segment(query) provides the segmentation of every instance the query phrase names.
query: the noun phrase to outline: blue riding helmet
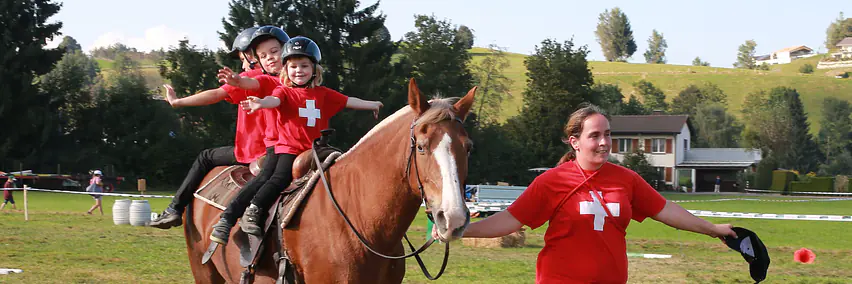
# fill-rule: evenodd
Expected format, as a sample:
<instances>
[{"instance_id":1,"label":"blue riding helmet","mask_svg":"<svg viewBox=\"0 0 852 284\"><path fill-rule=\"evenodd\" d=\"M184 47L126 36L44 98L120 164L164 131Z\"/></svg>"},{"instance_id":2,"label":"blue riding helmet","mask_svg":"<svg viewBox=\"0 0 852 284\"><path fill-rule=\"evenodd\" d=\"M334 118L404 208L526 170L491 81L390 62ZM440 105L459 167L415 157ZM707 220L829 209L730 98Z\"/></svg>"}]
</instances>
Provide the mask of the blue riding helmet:
<instances>
[{"instance_id":1,"label":"blue riding helmet","mask_svg":"<svg viewBox=\"0 0 852 284\"><path fill-rule=\"evenodd\" d=\"M252 27L245 29L238 34L235 38L233 42L232 47L229 53L232 57L238 57L239 52L244 52L249 49L252 37L259 27Z\"/></svg>"},{"instance_id":2,"label":"blue riding helmet","mask_svg":"<svg viewBox=\"0 0 852 284\"><path fill-rule=\"evenodd\" d=\"M285 31L280 28L274 26L266 25L268 26L263 26L255 30L251 37L249 41L248 47L255 47L262 41L269 38L274 38L278 40L282 46L291 39L290 38Z\"/></svg>"}]
</instances>

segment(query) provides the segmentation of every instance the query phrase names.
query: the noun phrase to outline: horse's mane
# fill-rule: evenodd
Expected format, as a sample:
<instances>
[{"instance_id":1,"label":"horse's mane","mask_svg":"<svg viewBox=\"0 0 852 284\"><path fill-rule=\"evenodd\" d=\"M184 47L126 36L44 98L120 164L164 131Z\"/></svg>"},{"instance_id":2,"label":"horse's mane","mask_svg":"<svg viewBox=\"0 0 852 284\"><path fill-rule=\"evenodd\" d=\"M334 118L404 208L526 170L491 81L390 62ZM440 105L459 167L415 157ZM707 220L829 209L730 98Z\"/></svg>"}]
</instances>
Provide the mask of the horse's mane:
<instances>
[{"instance_id":1,"label":"horse's mane","mask_svg":"<svg viewBox=\"0 0 852 284\"><path fill-rule=\"evenodd\" d=\"M456 115L453 105L460 98L445 98L435 97L429 101L431 107L416 120L415 124L419 125L436 123L448 119L455 119ZM377 133L381 129L395 121L400 117L412 111L411 106L406 105L394 113L383 120L369 131L352 147L345 153L338 158L339 161L345 157L355 149Z\"/></svg>"},{"instance_id":2,"label":"horse's mane","mask_svg":"<svg viewBox=\"0 0 852 284\"><path fill-rule=\"evenodd\" d=\"M430 124L437 123L441 121L451 119L455 119L456 115L453 106L455 102L459 100L459 98L444 98L434 97L430 102L430 108L418 118L415 124L417 125Z\"/></svg>"}]
</instances>

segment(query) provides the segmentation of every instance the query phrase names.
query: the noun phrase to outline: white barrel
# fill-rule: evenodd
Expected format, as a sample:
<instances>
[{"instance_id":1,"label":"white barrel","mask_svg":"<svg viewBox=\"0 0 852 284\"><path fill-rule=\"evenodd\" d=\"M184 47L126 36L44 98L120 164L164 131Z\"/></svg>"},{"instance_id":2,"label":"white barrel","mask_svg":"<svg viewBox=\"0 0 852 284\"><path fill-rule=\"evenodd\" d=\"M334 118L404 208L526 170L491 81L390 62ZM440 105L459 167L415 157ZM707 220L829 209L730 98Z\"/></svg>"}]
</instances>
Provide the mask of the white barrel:
<instances>
[{"instance_id":1,"label":"white barrel","mask_svg":"<svg viewBox=\"0 0 852 284\"><path fill-rule=\"evenodd\" d=\"M130 224L129 217L129 208L131 204L131 201L127 199L119 199L121 200L116 200L112 208L113 220L115 225L126 225Z\"/></svg>"},{"instance_id":2,"label":"white barrel","mask_svg":"<svg viewBox=\"0 0 852 284\"><path fill-rule=\"evenodd\" d=\"M148 224L151 220L151 209L150 205L147 200L132 200L129 211L129 221L131 225L136 226L144 226Z\"/></svg>"}]
</instances>

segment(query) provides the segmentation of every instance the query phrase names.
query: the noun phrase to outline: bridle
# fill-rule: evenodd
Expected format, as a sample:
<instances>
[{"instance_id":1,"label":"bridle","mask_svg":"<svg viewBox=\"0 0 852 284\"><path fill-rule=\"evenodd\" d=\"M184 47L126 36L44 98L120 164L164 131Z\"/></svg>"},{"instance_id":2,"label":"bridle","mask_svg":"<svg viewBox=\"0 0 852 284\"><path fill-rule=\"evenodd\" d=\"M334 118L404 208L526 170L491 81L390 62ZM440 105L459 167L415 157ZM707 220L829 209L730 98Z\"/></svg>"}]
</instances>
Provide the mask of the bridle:
<instances>
[{"instance_id":1,"label":"bridle","mask_svg":"<svg viewBox=\"0 0 852 284\"><path fill-rule=\"evenodd\" d=\"M419 254L423 252L435 242L430 233L426 241L420 248L416 249L410 241L405 233L404 238L412 251L411 253L400 256L390 256L380 253L369 246L364 238L355 228L349 219L339 206L331 191L330 183L328 182L324 172L320 174L324 187L336 210L359 240L367 250L376 255L386 259L404 259L414 256L425 276L430 280L435 280L439 278L445 270L448 261L449 253L449 242L445 243L444 255L440 271L434 277L429 273ZM414 133L416 122L419 117L415 117L410 126L410 144L408 157L405 174L407 180L411 180L411 169L413 163L418 190L420 191L422 203L429 205L422 183L414 154L417 145ZM317 151L313 151L314 162L321 168L322 163L319 159ZM427 217L434 223L433 217L431 213L427 213ZM455 117L453 120L463 124L461 118ZM314 149L318 145L319 137L314 143Z\"/></svg>"}]
</instances>

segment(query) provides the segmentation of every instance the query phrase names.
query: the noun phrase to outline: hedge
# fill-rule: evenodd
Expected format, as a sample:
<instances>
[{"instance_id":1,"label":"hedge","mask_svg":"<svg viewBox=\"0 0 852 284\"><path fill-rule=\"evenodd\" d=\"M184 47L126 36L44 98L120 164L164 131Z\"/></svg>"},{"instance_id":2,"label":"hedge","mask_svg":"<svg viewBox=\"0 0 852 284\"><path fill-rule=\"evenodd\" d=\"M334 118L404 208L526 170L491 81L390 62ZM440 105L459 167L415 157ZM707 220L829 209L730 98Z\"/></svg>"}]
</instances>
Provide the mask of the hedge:
<instances>
[{"instance_id":1,"label":"hedge","mask_svg":"<svg viewBox=\"0 0 852 284\"><path fill-rule=\"evenodd\" d=\"M796 192L834 192L834 177L812 177L806 182L801 182L795 181L791 183L791 191Z\"/></svg>"}]
</instances>

